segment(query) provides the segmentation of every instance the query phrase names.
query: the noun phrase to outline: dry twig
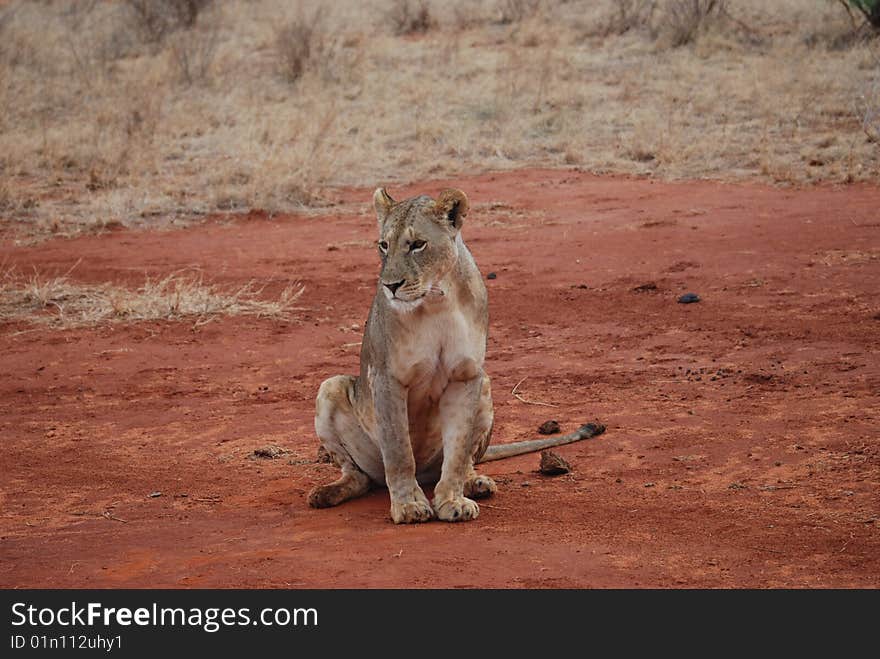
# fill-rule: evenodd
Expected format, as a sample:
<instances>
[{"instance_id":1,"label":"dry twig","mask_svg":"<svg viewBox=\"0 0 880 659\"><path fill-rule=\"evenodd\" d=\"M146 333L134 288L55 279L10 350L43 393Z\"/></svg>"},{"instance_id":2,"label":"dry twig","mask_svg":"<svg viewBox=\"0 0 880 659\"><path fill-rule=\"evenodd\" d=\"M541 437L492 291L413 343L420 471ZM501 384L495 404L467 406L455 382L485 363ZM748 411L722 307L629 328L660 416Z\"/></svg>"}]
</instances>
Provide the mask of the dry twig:
<instances>
[{"instance_id":1,"label":"dry twig","mask_svg":"<svg viewBox=\"0 0 880 659\"><path fill-rule=\"evenodd\" d=\"M553 407L558 407L558 405L539 401L534 401L526 399L524 397L517 393L518 388L525 380L529 376L525 376L515 385L511 392L512 395L523 403L542 406Z\"/></svg>"}]
</instances>

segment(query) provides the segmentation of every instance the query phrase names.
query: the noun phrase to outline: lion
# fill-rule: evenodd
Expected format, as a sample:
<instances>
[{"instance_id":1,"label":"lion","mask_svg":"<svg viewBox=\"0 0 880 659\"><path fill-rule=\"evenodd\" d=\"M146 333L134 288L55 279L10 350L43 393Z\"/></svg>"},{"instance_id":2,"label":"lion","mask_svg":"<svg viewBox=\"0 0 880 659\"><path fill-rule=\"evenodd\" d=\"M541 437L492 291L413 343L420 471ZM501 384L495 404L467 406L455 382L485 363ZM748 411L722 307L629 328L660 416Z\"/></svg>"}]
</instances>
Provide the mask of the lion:
<instances>
[{"instance_id":1,"label":"lion","mask_svg":"<svg viewBox=\"0 0 880 659\"><path fill-rule=\"evenodd\" d=\"M580 439L586 425L571 435L489 447L494 417L490 380L484 369L488 331L488 295L482 276L460 233L469 205L465 193L454 188L441 191L436 200L424 195L396 202L380 187L373 197L379 232L378 248L381 264L377 288L365 327L361 350L359 375L334 376L321 383L316 400L315 430L321 445L342 472L336 481L316 487L308 496L309 505L316 508L335 506L366 493L375 485L386 485L390 496L390 518L396 523L417 523L437 519L452 522L476 519L480 509L475 499L491 496L498 489L492 478L477 473L474 466L480 462L530 452ZM433 501L429 501L420 486L435 483Z\"/></svg>"}]
</instances>

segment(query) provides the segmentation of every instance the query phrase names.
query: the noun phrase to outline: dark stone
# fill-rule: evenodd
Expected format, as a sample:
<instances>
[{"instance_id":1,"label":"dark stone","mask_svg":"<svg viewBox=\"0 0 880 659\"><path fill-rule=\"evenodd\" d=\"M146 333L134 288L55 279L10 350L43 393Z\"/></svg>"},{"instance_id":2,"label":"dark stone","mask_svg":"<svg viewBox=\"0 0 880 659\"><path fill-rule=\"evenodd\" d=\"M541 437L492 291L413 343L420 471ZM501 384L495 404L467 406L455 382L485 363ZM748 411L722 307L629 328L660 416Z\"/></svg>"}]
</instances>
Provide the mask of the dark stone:
<instances>
[{"instance_id":1,"label":"dark stone","mask_svg":"<svg viewBox=\"0 0 880 659\"><path fill-rule=\"evenodd\" d=\"M538 433L545 435L550 435L559 433L561 430L559 423L555 420L546 420L538 429Z\"/></svg>"},{"instance_id":2,"label":"dark stone","mask_svg":"<svg viewBox=\"0 0 880 659\"><path fill-rule=\"evenodd\" d=\"M570 472L571 468L565 459L549 450L541 451L540 470L541 474L553 476L565 474Z\"/></svg>"}]
</instances>

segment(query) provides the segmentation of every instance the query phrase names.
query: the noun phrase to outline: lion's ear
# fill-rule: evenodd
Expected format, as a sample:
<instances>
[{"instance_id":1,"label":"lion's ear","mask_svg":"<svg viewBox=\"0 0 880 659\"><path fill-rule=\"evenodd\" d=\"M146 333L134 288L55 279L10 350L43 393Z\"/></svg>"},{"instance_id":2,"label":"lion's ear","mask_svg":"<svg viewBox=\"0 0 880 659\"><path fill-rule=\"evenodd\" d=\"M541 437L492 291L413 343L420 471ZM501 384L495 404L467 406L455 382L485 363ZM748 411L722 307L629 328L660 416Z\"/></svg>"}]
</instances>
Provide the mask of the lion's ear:
<instances>
[{"instance_id":1,"label":"lion's ear","mask_svg":"<svg viewBox=\"0 0 880 659\"><path fill-rule=\"evenodd\" d=\"M394 203L394 201L383 187L381 187L376 189L373 196L373 200L378 222L381 225L384 221L387 215Z\"/></svg>"},{"instance_id":2,"label":"lion's ear","mask_svg":"<svg viewBox=\"0 0 880 659\"><path fill-rule=\"evenodd\" d=\"M436 202L436 206L442 220L456 230L459 230L468 211L468 201L465 193L457 189L445 189L441 191Z\"/></svg>"}]
</instances>

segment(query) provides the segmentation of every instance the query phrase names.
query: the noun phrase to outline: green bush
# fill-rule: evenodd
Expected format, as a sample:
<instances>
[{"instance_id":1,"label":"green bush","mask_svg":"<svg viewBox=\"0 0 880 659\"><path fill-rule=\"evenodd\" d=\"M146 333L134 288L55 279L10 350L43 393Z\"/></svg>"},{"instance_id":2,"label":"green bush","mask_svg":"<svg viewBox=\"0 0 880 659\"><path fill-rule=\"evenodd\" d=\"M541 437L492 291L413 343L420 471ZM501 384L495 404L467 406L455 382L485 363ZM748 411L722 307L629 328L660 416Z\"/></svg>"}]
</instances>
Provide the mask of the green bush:
<instances>
[{"instance_id":1,"label":"green bush","mask_svg":"<svg viewBox=\"0 0 880 659\"><path fill-rule=\"evenodd\" d=\"M854 18L850 8L853 8L863 15L865 21L869 24L876 30L880 30L880 0L840 0L850 14L851 18Z\"/></svg>"}]
</instances>

